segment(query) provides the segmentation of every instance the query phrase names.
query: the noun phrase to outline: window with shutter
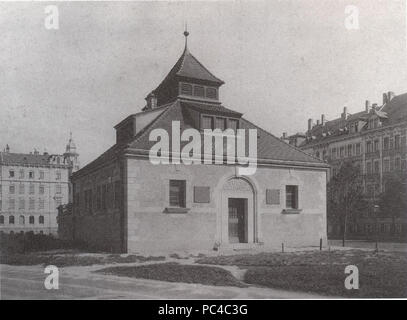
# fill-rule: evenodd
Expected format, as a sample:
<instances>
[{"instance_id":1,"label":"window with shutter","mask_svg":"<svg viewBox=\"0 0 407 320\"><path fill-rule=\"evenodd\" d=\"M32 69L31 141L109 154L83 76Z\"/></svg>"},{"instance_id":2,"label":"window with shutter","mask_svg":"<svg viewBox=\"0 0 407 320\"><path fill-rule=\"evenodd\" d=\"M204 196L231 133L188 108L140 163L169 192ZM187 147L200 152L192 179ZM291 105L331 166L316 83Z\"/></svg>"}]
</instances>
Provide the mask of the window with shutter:
<instances>
[{"instance_id":1,"label":"window with shutter","mask_svg":"<svg viewBox=\"0 0 407 320\"><path fill-rule=\"evenodd\" d=\"M217 99L217 90L216 88L208 87L206 89L206 97L212 99Z\"/></svg>"},{"instance_id":2,"label":"window with shutter","mask_svg":"<svg viewBox=\"0 0 407 320\"><path fill-rule=\"evenodd\" d=\"M187 83L181 83L181 94L184 95L192 95L192 85Z\"/></svg>"},{"instance_id":3,"label":"window with shutter","mask_svg":"<svg viewBox=\"0 0 407 320\"><path fill-rule=\"evenodd\" d=\"M195 85L194 88L194 96L203 97L204 97L204 87L202 86Z\"/></svg>"}]
</instances>

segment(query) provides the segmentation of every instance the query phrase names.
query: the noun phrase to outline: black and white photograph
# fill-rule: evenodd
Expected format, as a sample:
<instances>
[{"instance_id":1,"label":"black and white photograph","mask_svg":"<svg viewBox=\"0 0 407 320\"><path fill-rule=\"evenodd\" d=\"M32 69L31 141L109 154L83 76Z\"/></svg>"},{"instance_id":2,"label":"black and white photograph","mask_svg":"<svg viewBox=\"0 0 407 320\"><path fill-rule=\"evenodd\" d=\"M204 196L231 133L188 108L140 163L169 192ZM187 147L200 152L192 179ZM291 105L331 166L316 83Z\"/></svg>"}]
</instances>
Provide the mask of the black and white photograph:
<instances>
[{"instance_id":1,"label":"black and white photograph","mask_svg":"<svg viewBox=\"0 0 407 320\"><path fill-rule=\"evenodd\" d=\"M407 0L350 0L186 1L0 1L0 300L129 300L156 301L155 305L143 305L155 319L174 319L249 316L253 311L250 301L290 300L407 299Z\"/></svg>"}]
</instances>

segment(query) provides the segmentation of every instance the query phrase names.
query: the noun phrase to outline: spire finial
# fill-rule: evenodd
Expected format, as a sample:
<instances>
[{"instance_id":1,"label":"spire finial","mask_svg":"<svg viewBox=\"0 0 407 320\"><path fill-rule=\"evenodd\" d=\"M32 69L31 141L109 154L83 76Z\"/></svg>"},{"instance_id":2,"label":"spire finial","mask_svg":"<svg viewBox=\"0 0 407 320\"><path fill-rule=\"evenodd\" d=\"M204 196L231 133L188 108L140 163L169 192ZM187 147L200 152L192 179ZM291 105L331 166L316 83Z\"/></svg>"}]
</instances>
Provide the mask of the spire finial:
<instances>
[{"instance_id":1,"label":"spire finial","mask_svg":"<svg viewBox=\"0 0 407 320\"><path fill-rule=\"evenodd\" d=\"M185 30L183 34L184 34L185 38L185 49L187 49L187 38L189 35L189 33L187 29L187 22L185 22Z\"/></svg>"}]
</instances>

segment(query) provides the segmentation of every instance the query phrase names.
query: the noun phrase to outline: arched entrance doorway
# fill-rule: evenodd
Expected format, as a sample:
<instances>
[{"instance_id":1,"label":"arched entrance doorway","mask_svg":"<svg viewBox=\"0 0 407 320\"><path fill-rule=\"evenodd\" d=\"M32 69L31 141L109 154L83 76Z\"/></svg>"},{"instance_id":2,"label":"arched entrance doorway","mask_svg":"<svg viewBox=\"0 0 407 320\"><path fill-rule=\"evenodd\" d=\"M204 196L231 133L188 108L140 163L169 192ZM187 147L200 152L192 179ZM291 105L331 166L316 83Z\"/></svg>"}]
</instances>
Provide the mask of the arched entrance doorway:
<instances>
[{"instance_id":1,"label":"arched entrance doorway","mask_svg":"<svg viewBox=\"0 0 407 320\"><path fill-rule=\"evenodd\" d=\"M221 201L222 205L221 212L221 240L223 244L229 244L234 245L255 243L257 238L257 218L255 212L255 194L254 189L250 182L244 178L239 177L235 177L226 181L222 188L221 195Z\"/></svg>"}]
</instances>

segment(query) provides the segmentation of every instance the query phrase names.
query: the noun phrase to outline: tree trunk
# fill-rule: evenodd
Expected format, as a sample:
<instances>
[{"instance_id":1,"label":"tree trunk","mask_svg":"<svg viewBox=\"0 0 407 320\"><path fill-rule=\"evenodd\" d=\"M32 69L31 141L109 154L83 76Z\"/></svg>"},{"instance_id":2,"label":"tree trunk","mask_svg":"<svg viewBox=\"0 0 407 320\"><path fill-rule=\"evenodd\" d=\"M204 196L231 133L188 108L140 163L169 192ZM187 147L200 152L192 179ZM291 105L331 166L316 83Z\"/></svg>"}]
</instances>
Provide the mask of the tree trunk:
<instances>
[{"instance_id":1,"label":"tree trunk","mask_svg":"<svg viewBox=\"0 0 407 320\"><path fill-rule=\"evenodd\" d=\"M347 218L347 210L345 210L344 221L343 227L342 242L342 246L345 247L346 236L346 232Z\"/></svg>"}]
</instances>

